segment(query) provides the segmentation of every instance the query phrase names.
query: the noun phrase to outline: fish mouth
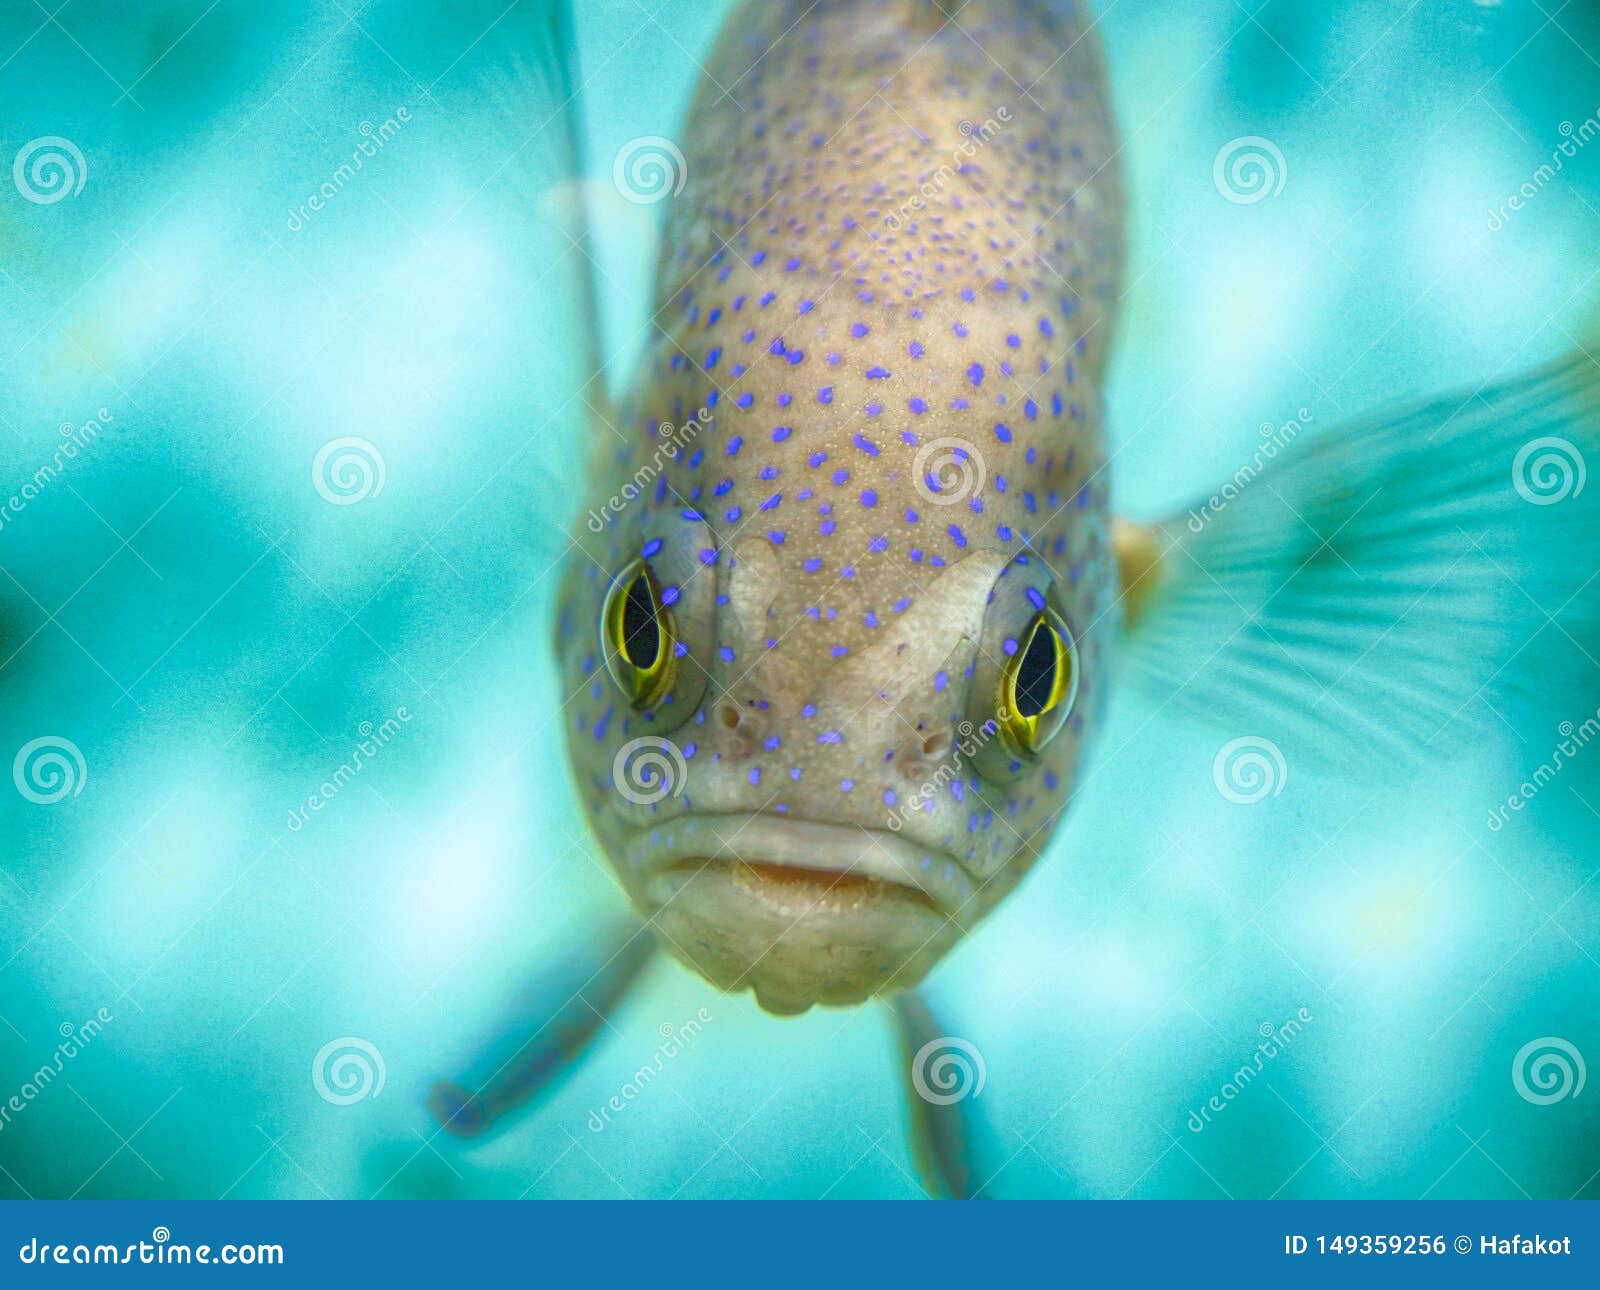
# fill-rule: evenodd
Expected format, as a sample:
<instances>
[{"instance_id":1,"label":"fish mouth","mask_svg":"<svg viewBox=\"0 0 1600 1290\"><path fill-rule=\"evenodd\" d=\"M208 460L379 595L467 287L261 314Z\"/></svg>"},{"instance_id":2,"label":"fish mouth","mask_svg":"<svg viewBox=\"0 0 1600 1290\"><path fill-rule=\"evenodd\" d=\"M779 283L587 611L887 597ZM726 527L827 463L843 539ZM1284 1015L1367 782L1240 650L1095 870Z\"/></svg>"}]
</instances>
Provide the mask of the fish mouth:
<instances>
[{"instance_id":1,"label":"fish mouth","mask_svg":"<svg viewBox=\"0 0 1600 1290\"><path fill-rule=\"evenodd\" d=\"M795 1013L817 1003L840 1007L859 1003L874 994L913 986L964 931L954 916L971 894L972 883L951 856L923 849L889 831L765 815L706 815L690 815L635 838L628 861L640 877L634 891L669 951L726 991L753 989L761 1006L775 1013Z\"/></svg>"},{"instance_id":2,"label":"fish mouth","mask_svg":"<svg viewBox=\"0 0 1600 1290\"><path fill-rule=\"evenodd\" d=\"M665 829L657 828L638 835L629 849L635 856L643 855L647 892L666 891L684 877L716 870L786 906L810 900L829 908L867 899L900 899L942 915L953 915L968 902L974 886L957 860L936 849L922 848L893 831L764 814L710 813L684 816Z\"/></svg>"},{"instance_id":3,"label":"fish mouth","mask_svg":"<svg viewBox=\"0 0 1600 1290\"><path fill-rule=\"evenodd\" d=\"M888 917L915 917L923 911L938 914L930 898L922 891L893 879L886 880L849 872L731 858L690 857L673 863L664 872L669 882L682 882L670 900L680 893L715 882L766 906L776 915L793 919L831 919L838 922Z\"/></svg>"}]
</instances>

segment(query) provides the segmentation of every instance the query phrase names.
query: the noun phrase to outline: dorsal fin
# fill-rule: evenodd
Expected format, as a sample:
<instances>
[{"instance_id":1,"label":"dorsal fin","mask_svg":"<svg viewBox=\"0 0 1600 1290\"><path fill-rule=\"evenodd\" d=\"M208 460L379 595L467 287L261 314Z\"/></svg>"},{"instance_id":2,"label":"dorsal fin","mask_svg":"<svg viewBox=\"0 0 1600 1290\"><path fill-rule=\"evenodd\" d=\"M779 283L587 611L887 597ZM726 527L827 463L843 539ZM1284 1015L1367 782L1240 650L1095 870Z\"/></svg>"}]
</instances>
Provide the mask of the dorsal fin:
<instances>
[{"instance_id":1,"label":"dorsal fin","mask_svg":"<svg viewBox=\"0 0 1600 1290\"><path fill-rule=\"evenodd\" d=\"M552 306L569 309L576 318L585 400L607 413L597 274L585 193L586 154L576 36L570 0L466 0L483 10L485 31L461 58L453 74L465 76L492 111L504 140L504 163L486 182L509 185L528 208L530 219L560 221L572 262L576 301L562 300L556 265L542 266L550 276L541 286L552 298Z\"/></svg>"}]
</instances>

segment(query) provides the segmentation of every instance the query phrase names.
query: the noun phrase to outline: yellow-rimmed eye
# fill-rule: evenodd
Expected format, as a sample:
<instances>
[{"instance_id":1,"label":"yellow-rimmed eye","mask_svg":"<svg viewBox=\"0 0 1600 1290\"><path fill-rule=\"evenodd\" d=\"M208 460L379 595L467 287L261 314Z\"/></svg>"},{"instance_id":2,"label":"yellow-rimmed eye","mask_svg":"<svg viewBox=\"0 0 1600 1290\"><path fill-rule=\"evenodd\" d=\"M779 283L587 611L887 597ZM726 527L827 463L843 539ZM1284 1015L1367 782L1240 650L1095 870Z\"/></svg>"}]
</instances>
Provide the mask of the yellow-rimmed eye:
<instances>
[{"instance_id":1,"label":"yellow-rimmed eye","mask_svg":"<svg viewBox=\"0 0 1600 1290\"><path fill-rule=\"evenodd\" d=\"M997 725L1008 750L1019 756L1034 756L1059 732L1073 708L1078 686L1077 646L1070 631L1060 616L1047 607L1035 615L1002 669L996 713Z\"/></svg>"},{"instance_id":2,"label":"yellow-rimmed eye","mask_svg":"<svg viewBox=\"0 0 1600 1290\"><path fill-rule=\"evenodd\" d=\"M672 614L663 601L660 589L648 562L637 558L613 580L603 607L600 632L604 658L610 676L634 709L644 711L655 707L669 693L676 669L676 634Z\"/></svg>"}]
</instances>

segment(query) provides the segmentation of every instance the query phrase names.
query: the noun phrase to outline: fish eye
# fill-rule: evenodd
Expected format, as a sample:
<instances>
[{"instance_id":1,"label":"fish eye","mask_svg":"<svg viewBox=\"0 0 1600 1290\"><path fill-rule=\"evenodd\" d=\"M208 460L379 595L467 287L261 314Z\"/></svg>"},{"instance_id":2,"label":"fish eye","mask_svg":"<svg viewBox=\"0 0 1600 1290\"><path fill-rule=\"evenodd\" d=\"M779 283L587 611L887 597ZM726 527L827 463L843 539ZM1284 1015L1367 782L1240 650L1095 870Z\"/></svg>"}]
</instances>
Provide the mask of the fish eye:
<instances>
[{"instance_id":1,"label":"fish eye","mask_svg":"<svg viewBox=\"0 0 1600 1290\"><path fill-rule=\"evenodd\" d=\"M1007 749L1017 757L1030 758L1038 754L1060 731L1075 706L1079 679L1078 652L1073 634L1059 614L1047 606L1035 613L1001 670L995 706L998 732Z\"/></svg>"},{"instance_id":2,"label":"fish eye","mask_svg":"<svg viewBox=\"0 0 1600 1290\"><path fill-rule=\"evenodd\" d=\"M648 560L636 558L612 580L602 609L600 633L605 666L614 683L636 711L652 711L671 690L676 668L678 638L673 613L663 599L660 585Z\"/></svg>"}]
</instances>

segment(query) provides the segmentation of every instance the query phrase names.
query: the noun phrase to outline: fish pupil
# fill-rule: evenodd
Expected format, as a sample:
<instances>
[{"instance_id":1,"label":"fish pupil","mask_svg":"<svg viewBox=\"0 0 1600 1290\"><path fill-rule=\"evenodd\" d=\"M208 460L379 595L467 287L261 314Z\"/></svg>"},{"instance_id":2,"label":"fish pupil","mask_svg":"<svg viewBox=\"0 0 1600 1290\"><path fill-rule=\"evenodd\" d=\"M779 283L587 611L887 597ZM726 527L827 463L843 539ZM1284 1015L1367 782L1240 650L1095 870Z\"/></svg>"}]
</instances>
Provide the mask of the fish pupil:
<instances>
[{"instance_id":1,"label":"fish pupil","mask_svg":"<svg viewBox=\"0 0 1600 1290\"><path fill-rule=\"evenodd\" d=\"M1048 624L1040 622L1035 629L1019 665L1015 689L1018 715L1026 718L1037 717L1047 710L1054 690L1058 663L1054 633Z\"/></svg>"},{"instance_id":2,"label":"fish pupil","mask_svg":"<svg viewBox=\"0 0 1600 1290\"><path fill-rule=\"evenodd\" d=\"M628 590L624 606L622 627L623 651L630 664L639 668L648 668L656 661L660 647L660 632L648 578L641 576L633 581Z\"/></svg>"}]
</instances>

